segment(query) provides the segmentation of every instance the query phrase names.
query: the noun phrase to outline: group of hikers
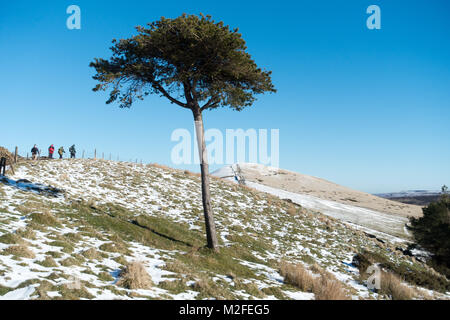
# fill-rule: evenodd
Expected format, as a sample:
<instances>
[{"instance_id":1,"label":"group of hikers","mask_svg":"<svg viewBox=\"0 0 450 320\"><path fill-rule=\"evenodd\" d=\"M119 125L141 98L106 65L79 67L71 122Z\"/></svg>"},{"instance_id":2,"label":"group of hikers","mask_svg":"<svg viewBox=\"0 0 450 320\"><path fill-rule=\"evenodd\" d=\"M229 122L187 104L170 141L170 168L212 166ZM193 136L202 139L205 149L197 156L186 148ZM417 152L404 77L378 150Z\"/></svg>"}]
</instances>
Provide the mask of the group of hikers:
<instances>
[{"instance_id":1,"label":"group of hikers","mask_svg":"<svg viewBox=\"0 0 450 320\"><path fill-rule=\"evenodd\" d=\"M32 158L33 160L37 160L38 156L40 156L40 151L37 146L36 143L31 150ZM53 159L53 155L55 150L55 148L53 144L48 148L48 157L49 159ZM75 158L76 156L76 152L75 145L73 145L69 148L70 158ZM62 146L58 149L59 159L63 159L63 154L66 153L63 146Z\"/></svg>"}]
</instances>

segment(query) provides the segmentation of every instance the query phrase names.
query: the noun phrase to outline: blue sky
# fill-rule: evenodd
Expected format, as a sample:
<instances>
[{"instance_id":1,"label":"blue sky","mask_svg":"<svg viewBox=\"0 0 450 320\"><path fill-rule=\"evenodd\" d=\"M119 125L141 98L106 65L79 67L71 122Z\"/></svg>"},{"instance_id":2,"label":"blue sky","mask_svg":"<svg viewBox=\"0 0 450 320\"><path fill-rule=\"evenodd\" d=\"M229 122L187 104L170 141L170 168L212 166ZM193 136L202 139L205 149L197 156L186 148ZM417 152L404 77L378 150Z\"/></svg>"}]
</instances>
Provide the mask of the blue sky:
<instances>
[{"instance_id":1,"label":"blue sky","mask_svg":"<svg viewBox=\"0 0 450 320\"><path fill-rule=\"evenodd\" d=\"M198 171L197 165L176 166L171 163L171 151L176 143L170 140L171 133L178 128L192 129L192 115L187 111L170 104L161 97L150 97L128 110L120 109L115 105L105 105L106 94L92 92L94 70L87 66L94 57L108 58L112 39L129 37L135 34L134 27L165 17L176 17L185 12L191 14L205 13L233 27L238 27L247 43L248 50L259 66L273 71L273 82L278 90L276 94L259 96L253 107L239 113L225 109L211 111L204 115L206 128L231 129L280 129L280 167L324 178L349 187L373 193L412 189L439 189L442 184L450 184L450 34L449 3L445 1L255 1L102 1L2 1L0 5L0 56L2 75L0 79L2 131L0 145L12 149L17 145L22 153L26 152L36 143L44 150L51 144L68 147L72 144L92 155L94 148L107 157L120 155L121 160L140 159ZM82 30L67 30L66 25L66 7L75 3L81 8ZM373 3L381 7L381 30L369 30L366 26L366 8Z\"/></svg>"}]
</instances>

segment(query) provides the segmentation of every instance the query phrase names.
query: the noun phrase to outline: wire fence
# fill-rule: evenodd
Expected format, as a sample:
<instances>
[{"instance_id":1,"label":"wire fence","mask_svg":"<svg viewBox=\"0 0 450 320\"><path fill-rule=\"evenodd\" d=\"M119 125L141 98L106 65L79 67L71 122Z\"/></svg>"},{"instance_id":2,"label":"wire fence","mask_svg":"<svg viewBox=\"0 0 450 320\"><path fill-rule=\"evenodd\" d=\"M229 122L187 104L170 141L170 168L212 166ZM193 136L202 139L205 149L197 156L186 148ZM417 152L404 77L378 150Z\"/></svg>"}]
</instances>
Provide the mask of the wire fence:
<instances>
[{"instance_id":1,"label":"wire fence","mask_svg":"<svg viewBox=\"0 0 450 320\"><path fill-rule=\"evenodd\" d=\"M143 164L142 158L136 158L122 157L117 153L106 152L100 151L96 149L77 149L75 155L75 159L89 159L104 160L122 162L128 162L132 163ZM14 162L16 162L21 158L29 160L33 158L31 151L27 152L25 157L25 153L20 154L17 146L12 153L14 157ZM49 159L49 154L48 150L39 149L39 153L37 154L36 159ZM65 152L62 157L62 159L71 159L71 154L68 150L64 150ZM60 159L60 156L56 148L53 154L52 159Z\"/></svg>"}]
</instances>

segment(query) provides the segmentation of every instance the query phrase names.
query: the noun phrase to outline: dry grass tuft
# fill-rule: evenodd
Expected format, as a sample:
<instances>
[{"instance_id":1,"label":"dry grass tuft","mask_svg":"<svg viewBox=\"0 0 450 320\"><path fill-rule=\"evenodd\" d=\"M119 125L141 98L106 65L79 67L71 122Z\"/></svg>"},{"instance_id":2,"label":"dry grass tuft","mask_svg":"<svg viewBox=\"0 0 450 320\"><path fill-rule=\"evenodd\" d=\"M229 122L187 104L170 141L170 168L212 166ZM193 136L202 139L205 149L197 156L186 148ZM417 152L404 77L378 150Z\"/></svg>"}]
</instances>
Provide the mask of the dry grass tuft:
<instances>
[{"instance_id":1,"label":"dry grass tuft","mask_svg":"<svg viewBox=\"0 0 450 320\"><path fill-rule=\"evenodd\" d=\"M320 275L322 276L314 281L313 291L315 295L315 300L349 300L348 296L345 292L345 290L341 283L337 279L333 279L326 275Z\"/></svg>"},{"instance_id":2,"label":"dry grass tuft","mask_svg":"<svg viewBox=\"0 0 450 320\"><path fill-rule=\"evenodd\" d=\"M48 281L42 281L38 287L35 287L36 292L38 295L38 296L37 300L50 300L52 299L48 296L47 292L52 290L53 289L53 285Z\"/></svg>"},{"instance_id":3,"label":"dry grass tuft","mask_svg":"<svg viewBox=\"0 0 450 320\"><path fill-rule=\"evenodd\" d=\"M121 279L117 283L117 285L124 287L128 289L150 289L153 284L151 278L145 269L141 262L133 262L125 266L120 275Z\"/></svg>"},{"instance_id":4,"label":"dry grass tuft","mask_svg":"<svg viewBox=\"0 0 450 320\"><path fill-rule=\"evenodd\" d=\"M13 233L7 233L0 236L0 243L9 244L22 244L26 245L27 243L20 235Z\"/></svg>"},{"instance_id":5,"label":"dry grass tuft","mask_svg":"<svg viewBox=\"0 0 450 320\"><path fill-rule=\"evenodd\" d=\"M34 240L35 238L36 240L36 235L35 231L31 228L27 226L26 228L22 228L17 231L17 235L21 236L21 237Z\"/></svg>"},{"instance_id":6,"label":"dry grass tuft","mask_svg":"<svg viewBox=\"0 0 450 320\"><path fill-rule=\"evenodd\" d=\"M425 290L420 288L416 288L415 292L415 296L417 299L424 300L433 300L436 299Z\"/></svg>"},{"instance_id":7,"label":"dry grass tuft","mask_svg":"<svg viewBox=\"0 0 450 320\"><path fill-rule=\"evenodd\" d=\"M51 226L58 226L60 225L57 219L58 218L53 217L55 216L49 212L47 212L39 213L35 212L30 215L30 217L33 222L40 224Z\"/></svg>"},{"instance_id":8,"label":"dry grass tuft","mask_svg":"<svg viewBox=\"0 0 450 320\"><path fill-rule=\"evenodd\" d=\"M280 266L280 273L286 283L290 284L297 287L301 290L306 292L312 290L313 288L315 278L301 263L294 265L286 262L282 262Z\"/></svg>"},{"instance_id":9,"label":"dry grass tuft","mask_svg":"<svg viewBox=\"0 0 450 320\"><path fill-rule=\"evenodd\" d=\"M51 268L52 267L57 267L58 265L58 264L51 256L47 256L43 261L37 262L39 264L45 267Z\"/></svg>"},{"instance_id":10,"label":"dry grass tuft","mask_svg":"<svg viewBox=\"0 0 450 320\"><path fill-rule=\"evenodd\" d=\"M185 175L195 177L201 177L201 175L202 174L193 172L186 170L184 172ZM213 177L215 176L210 176Z\"/></svg>"},{"instance_id":11,"label":"dry grass tuft","mask_svg":"<svg viewBox=\"0 0 450 320\"><path fill-rule=\"evenodd\" d=\"M387 294L387 295L391 296L392 300L411 300L414 295L414 290L402 284L399 278L395 275L389 272L382 272L381 277L381 293Z\"/></svg>"},{"instance_id":12,"label":"dry grass tuft","mask_svg":"<svg viewBox=\"0 0 450 320\"><path fill-rule=\"evenodd\" d=\"M192 285L193 290L197 291L201 294L197 298L210 298L212 297L219 300L228 300L235 299L228 289L226 289L218 285L213 281L204 276L203 276L195 282L193 286Z\"/></svg>"},{"instance_id":13,"label":"dry grass tuft","mask_svg":"<svg viewBox=\"0 0 450 320\"><path fill-rule=\"evenodd\" d=\"M100 253L94 248L89 248L91 249L86 250L81 253L81 255L90 260L99 260L101 257Z\"/></svg>"},{"instance_id":14,"label":"dry grass tuft","mask_svg":"<svg viewBox=\"0 0 450 320\"><path fill-rule=\"evenodd\" d=\"M314 272L320 274L320 277L316 278L301 264L290 264L282 261L280 268L280 273L284 278L285 282L295 286L305 292L314 292L316 300L348 300L349 298L345 291L345 290L341 283L330 273L324 270L318 265L314 264L311 269Z\"/></svg>"},{"instance_id":15,"label":"dry grass tuft","mask_svg":"<svg viewBox=\"0 0 450 320\"><path fill-rule=\"evenodd\" d=\"M35 254L26 246L21 244L17 245L14 245L4 249L4 251L15 256L21 257L34 259L35 258Z\"/></svg>"},{"instance_id":16,"label":"dry grass tuft","mask_svg":"<svg viewBox=\"0 0 450 320\"><path fill-rule=\"evenodd\" d=\"M320 264L314 263L310 268L311 271L316 274L323 275L327 272L319 265Z\"/></svg>"},{"instance_id":17,"label":"dry grass tuft","mask_svg":"<svg viewBox=\"0 0 450 320\"><path fill-rule=\"evenodd\" d=\"M286 211L290 216L294 216L298 215L299 211L300 210L293 206L290 206Z\"/></svg>"},{"instance_id":18,"label":"dry grass tuft","mask_svg":"<svg viewBox=\"0 0 450 320\"><path fill-rule=\"evenodd\" d=\"M171 171L175 169L169 167L165 165L163 165L156 163L152 163L147 166L149 166L165 170L169 170Z\"/></svg>"},{"instance_id":19,"label":"dry grass tuft","mask_svg":"<svg viewBox=\"0 0 450 320\"><path fill-rule=\"evenodd\" d=\"M99 249L103 251L115 253L120 253L125 254L129 251L128 250L124 243L120 242L107 242L109 243L105 243L100 246Z\"/></svg>"}]
</instances>

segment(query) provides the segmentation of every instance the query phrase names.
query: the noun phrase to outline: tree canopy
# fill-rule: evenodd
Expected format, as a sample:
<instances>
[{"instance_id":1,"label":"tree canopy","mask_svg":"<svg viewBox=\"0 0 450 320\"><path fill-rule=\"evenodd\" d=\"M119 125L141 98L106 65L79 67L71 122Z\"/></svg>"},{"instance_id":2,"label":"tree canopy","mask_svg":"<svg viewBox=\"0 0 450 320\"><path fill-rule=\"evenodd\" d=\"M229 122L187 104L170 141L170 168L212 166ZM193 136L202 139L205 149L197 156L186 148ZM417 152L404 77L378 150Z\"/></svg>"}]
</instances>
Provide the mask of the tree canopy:
<instances>
[{"instance_id":1,"label":"tree canopy","mask_svg":"<svg viewBox=\"0 0 450 320\"><path fill-rule=\"evenodd\" d=\"M450 199L447 194L443 194L440 200L429 204L428 206L423 208L423 216L419 218L410 218L410 222L411 226L409 228L412 232L416 242L432 253L433 253L433 259L439 266L442 272L450 278Z\"/></svg>"},{"instance_id":2,"label":"tree canopy","mask_svg":"<svg viewBox=\"0 0 450 320\"><path fill-rule=\"evenodd\" d=\"M260 69L247 52L246 44L237 28L232 30L222 22L216 22L209 16L183 15L174 19L162 18L144 27L137 27L138 34L128 39L113 40L112 57L108 60L96 58L90 65L96 69L97 73L93 79L100 81L93 91L105 90L111 86L110 96L106 103L117 101L122 108L130 107L134 101L153 93L160 94L179 106L190 109L205 110L226 106L239 111L255 102L255 94L276 91L271 81L271 72Z\"/></svg>"}]
</instances>

